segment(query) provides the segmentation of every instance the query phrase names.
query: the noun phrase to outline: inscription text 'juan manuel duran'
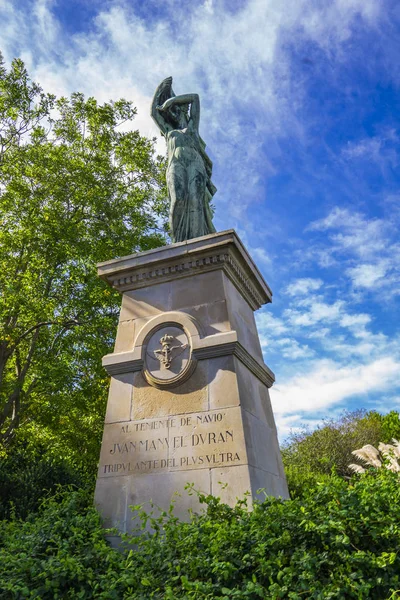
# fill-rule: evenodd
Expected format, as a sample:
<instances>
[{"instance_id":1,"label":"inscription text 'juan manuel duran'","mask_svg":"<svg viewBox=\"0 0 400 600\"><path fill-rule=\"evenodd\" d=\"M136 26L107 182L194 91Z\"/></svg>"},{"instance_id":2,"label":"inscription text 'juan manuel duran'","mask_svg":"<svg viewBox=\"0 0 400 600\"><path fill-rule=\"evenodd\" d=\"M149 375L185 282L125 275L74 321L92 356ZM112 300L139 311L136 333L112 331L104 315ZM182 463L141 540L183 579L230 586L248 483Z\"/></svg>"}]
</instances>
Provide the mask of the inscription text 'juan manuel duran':
<instances>
[{"instance_id":1,"label":"inscription text 'juan manuel duran'","mask_svg":"<svg viewBox=\"0 0 400 600\"><path fill-rule=\"evenodd\" d=\"M236 464L242 462L239 452L242 445L235 434L232 419L226 418L226 412L210 412L148 421L131 422L121 426L118 432L119 441L114 442L108 452L108 456L112 457L112 464L102 464L101 469L103 475L120 474L125 474L155 470L160 470L216 467L227 463Z\"/></svg>"}]
</instances>

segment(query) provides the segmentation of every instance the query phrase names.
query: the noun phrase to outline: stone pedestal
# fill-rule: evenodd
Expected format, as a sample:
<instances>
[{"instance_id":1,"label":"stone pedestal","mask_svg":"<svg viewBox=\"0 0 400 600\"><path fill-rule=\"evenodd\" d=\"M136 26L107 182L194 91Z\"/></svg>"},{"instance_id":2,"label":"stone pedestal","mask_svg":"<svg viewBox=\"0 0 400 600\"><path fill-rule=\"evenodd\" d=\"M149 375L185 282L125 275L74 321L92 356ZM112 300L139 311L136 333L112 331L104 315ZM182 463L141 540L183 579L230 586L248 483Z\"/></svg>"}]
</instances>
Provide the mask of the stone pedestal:
<instances>
[{"instance_id":1,"label":"stone pedestal","mask_svg":"<svg viewBox=\"0 0 400 600\"><path fill-rule=\"evenodd\" d=\"M177 516L187 518L189 508L198 510L197 496L184 493L186 483L193 483L196 489L219 496L225 502L232 505L248 491L253 500L263 488L267 494L287 498L288 494L268 391L274 380L274 375L264 363L253 312L271 300L271 291L234 231L230 230L99 264L99 275L122 294L122 304L114 353L104 357L103 364L111 379L95 497L96 504L104 518L106 526L114 526L124 532L131 529L131 505L153 502L165 510L175 497Z\"/></svg>"}]
</instances>

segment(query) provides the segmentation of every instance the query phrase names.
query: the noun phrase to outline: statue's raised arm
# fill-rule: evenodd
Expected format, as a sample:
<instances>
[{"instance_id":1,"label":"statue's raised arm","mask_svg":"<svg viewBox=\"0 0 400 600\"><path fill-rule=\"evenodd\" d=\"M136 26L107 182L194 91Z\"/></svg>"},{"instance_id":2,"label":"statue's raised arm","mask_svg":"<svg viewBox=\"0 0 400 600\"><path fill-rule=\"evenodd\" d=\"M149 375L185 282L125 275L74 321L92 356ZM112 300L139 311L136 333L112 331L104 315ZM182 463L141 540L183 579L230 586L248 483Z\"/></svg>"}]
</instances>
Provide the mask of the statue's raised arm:
<instances>
[{"instance_id":1,"label":"statue's raised arm","mask_svg":"<svg viewBox=\"0 0 400 600\"><path fill-rule=\"evenodd\" d=\"M152 101L151 110L151 115L154 120L158 126L162 134L166 135L168 128L168 124L159 110L159 107L163 105L165 101L175 95L172 90L172 77L168 77L161 82L157 88Z\"/></svg>"},{"instance_id":2,"label":"statue's raised arm","mask_svg":"<svg viewBox=\"0 0 400 600\"><path fill-rule=\"evenodd\" d=\"M168 77L159 85L154 95L151 108L151 115L157 124L161 132L166 138L168 155L167 178L167 184L170 201L170 231L173 242L178 242L216 232L212 222L212 213L210 207L210 201L217 190L211 181L212 169L212 163L205 151L205 144L199 135L200 103L198 94L185 94L176 96L172 89L172 77Z\"/></svg>"}]
</instances>

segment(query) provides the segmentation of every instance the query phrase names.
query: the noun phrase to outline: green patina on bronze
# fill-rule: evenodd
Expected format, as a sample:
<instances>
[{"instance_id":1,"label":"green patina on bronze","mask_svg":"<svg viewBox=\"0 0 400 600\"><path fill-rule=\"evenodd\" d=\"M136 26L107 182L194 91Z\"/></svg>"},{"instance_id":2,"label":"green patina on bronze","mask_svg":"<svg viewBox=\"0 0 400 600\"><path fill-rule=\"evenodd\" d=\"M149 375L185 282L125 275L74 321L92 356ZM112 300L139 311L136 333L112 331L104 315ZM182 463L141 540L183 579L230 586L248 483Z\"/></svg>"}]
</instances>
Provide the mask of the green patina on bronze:
<instances>
[{"instance_id":1,"label":"green patina on bronze","mask_svg":"<svg viewBox=\"0 0 400 600\"><path fill-rule=\"evenodd\" d=\"M212 169L212 163L205 150L206 145L199 135L200 103L198 94L187 94L176 96L172 89L172 77L168 77L158 86L153 99L151 109L151 115L166 138L168 151L167 184L170 201L170 229L172 241L179 242L216 232L212 220L212 213L210 207L210 201L217 190L211 181Z\"/></svg>"}]
</instances>

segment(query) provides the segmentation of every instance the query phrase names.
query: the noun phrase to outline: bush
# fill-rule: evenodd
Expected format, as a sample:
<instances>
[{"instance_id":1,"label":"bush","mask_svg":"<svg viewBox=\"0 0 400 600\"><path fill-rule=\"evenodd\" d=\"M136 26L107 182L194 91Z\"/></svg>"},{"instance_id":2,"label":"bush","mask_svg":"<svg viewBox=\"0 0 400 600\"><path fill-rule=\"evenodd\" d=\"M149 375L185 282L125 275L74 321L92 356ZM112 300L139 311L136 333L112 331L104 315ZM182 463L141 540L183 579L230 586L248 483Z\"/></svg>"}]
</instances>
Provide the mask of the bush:
<instances>
[{"instance_id":1,"label":"bush","mask_svg":"<svg viewBox=\"0 0 400 600\"><path fill-rule=\"evenodd\" d=\"M44 497L54 493L57 487L73 484L78 487L88 486L92 478L87 474L83 474L68 461L46 454L44 448L40 456L39 450L34 453L19 446L7 455L0 458L0 519L6 519L13 515L18 518L26 518L28 514L37 510Z\"/></svg>"},{"instance_id":2,"label":"bush","mask_svg":"<svg viewBox=\"0 0 400 600\"><path fill-rule=\"evenodd\" d=\"M0 535L0 596L3 600L26 598L55 599L59 598L148 600L153 599L233 600L265 598L281 599L361 598L395 598L400 585L400 525L399 521L400 489L398 476L385 469L355 477L350 483L336 476L305 492L303 499L284 501L270 497L250 511L241 503L232 509L212 497L199 496L207 510L203 515L193 515L190 523L182 523L167 514L151 522L156 531L152 537L145 534L135 539L136 549L120 553L106 545L97 512L91 507L91 496L83 492L69 492L45 502L41 513L25 522L3 522Z\"/></svg>"},{"instance_id":3,"label":"bush","mask_svg":"<svg viewBox=\"0 0 400 600\"><path fill-rule=\"evenodd\" d=\"M306 487L315 485L318 481L323 482L333 471L343 477L350 477L352 473L348 465L354 461L352 451L367 444L378 445L379 442L389 443L392 437L400 436L400 426L399 413L394 411L384 416L374 411L367 412L360 410L345 413L337 420L326 420L323 425L311 432L306 429L292 434L282 449L282 456L289 487L292 497L301 495Z\"/></svg>"}]
</instances>

